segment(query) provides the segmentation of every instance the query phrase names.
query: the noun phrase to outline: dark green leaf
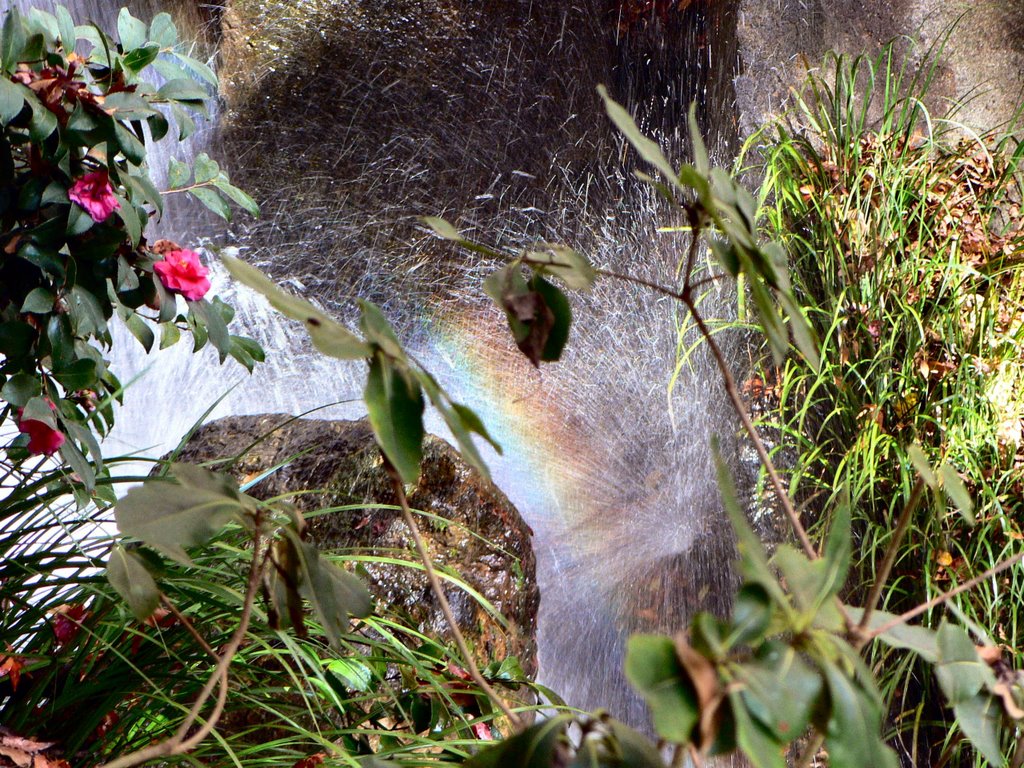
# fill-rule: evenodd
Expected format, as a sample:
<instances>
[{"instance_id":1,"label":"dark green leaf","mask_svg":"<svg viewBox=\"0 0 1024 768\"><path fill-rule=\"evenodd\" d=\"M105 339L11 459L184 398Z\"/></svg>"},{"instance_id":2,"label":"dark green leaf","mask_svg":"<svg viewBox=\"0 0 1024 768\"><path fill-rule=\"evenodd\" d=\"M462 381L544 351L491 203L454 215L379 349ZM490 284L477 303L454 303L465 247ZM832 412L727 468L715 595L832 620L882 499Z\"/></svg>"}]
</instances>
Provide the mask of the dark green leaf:
<instances>
[{"instance_id":1,"label":"dark green leaf","mask_svg":"<svg viewBox=\"0 0 1024 768\"><path fill-rule=\"evenodd\" d=\"M223 317L216 308L203 298L195 301L188 301L189 309L198 319L205 329L210 340L219 353L222 363L231 350L231 341L229 332Z\"/></svg>"},{"instance_id":2,"label":"dark green leaf","mask_svg":"<svg viewBox=\"0 0 1024 768\"><path fill-rule=\"evenodd\" d=\"M529 284L533 291L542 298L544 304L553 316L553 322L544 339L540 357L540 361L556 361L560 359L563 350L568 340L572 319L571 307L564 293L557 287L539 276L535 276Z\"/></svg>"},{"instance_id":3,"label":"dark green leaf","mask_svg":"<svg viewBox=\"0 0 1024 768\"><path fill-rule=\"evenodd\" d=\"M543 721L515 735L482 750L461 765L465 768L557 768L556 760L559 744L565 742L565 729L572 720L569 716L561 715Z\"/></svg>"},{"instance_id":4,"label":"dark green leaf","mask_svg":"<svg viewBox=\"0 0 1024 768\"><path fill-rule=\"evenodd\" d=\"M125 601L137 620L141 622L147 620L154 612L160 603L160 590L145 564L135 553L119 545L113 548L107 565L107 578L111 585Z\"/></svg>"},{"instance_id":5,"label":"dark green leaf","mask_svg":"<svg viewBox=\"0 0 1024 768\"><path fill-rule=\"evenodd\" d=\"M405 483L415 483L419 477L424 431L422 417L424 406L420 386L403 371L398 370L393 362L379 351L373 356L364 393L369 419L379 446Z\"/></svg>"},{"instance_id":6,"label":"dark green leaf","mask_svg":"<svg viewBox=\"0 0 1024 768\"><path fill-rule=\"evenodd\" d=\"M728 647L743 644L755 644L763 638L770 624L773 611L770 597L762 585L755 583L743 584L736 596L733 611L732 622L727 642Z\"/></svg>"},{"instance_id":7,"label":"dark green leaf","mask_svg":"<svg viewBox=\"0 0 1024 768\"><path fill-rule=\"evenodd\" d=\"M58 28L58 36L66 53L72 53L75 49L77 38L74 21L67 9L62 5L57 5L54 9L54 13Z\"/></svg>"},{"instance_id":8,"label":"dark green leaf","mask_svg":"<svg viewBox=\"0 0 1024 768\"><path fill-rule=\"evenodd\" d=\"M57 130L58 124L56 116L40 102L34 95L25 97L32 110L32 117L29 124L29 132L31 140L36 144L41 144Z\"/></svg>"},{"instance_id":9,"label":"dark green leaf","mask_svg":"<svg viewBox=\"0 0 1024 768\"><path fill-rule=\"evenodd\" d=\"M4 77L0 77L0 124L7 125L16 117L20 114L25 104L25 97L20 86L16 84Z\"/></svg>"},{"instance_id":10,"label":"dark green leaf","mask_svg":"<svg viewBox=\"0 0 1024 768\"><path fill-rule=\"evenodd\" d=\"M83 358L75 361L68 366L58 371L54 371L54 376L61 385L68 391L92 389L97 382L97 366L95 360Z\"/></svg>"},{"instance_id":11,"label":"dark green leaf","mask_svg":"<svg viewBox=\"0 0 1024 768\"><path fill-rule=\"evenodd\" d=\"M123 321L135 338L140 342L147 353L150 352L155 341L155 335L147 322L139 315L133 311L129 311L122 316Z\"/></svg>"},{"instance_id":12,"label":"dark green leaf","mask_svg":"<svg viewBox=\"0 0 1024 768\"><path fill-rule=\"evenodd\" d=\"M698 702L690 681L676 653L676 646L670 637L638 634L628 638L625 666L626 677L646 701L650 709L654 727L658 735L674 743L685 744L690 741L692 732L700 717Z\"/></svg>"},{"instance_id":13,"label":"dark green leaf","mask_svg":"<svg viewBox=\"0 0 1024 768\"><path fill-rule=\"evenodd\" d=\"M146 150L144 144L132 131L125 127L122 123L114 121L115 136L120 150L124 155L126 159L136 166L141 166L146 158Z\"/></svg>"},{"instance_id":14,"label":"dark green leaf","mask_svg":"<svg viewBox=\"0 0 1024 768\"><path fill-rule=\"evenodd\" d=\"M39 378L25 373L17 373L7 380L0 391L0 397L16 408L24 407L31 398L38 398L41 394L41 386Z\"/></svg>"},{"instance_id":15,"label":"dark green leaf","mask_svg":"<svg viewBox=\"0 0 1024 768\"><path fill-rule=\"evenodd\" d=\"M160 53L160 49L158 45L151 43L127 52L122 58L122 63L125 69L136 73L140 72L152 63Z\"/></svg>"},{"instance_id":16,"label":"dark green leaf","mask_svg":"<svg viewBox=\"0 0 1024 768\"><path fill-rule=\"evenodd\" d=\"M614 719L608 719L606 723L610 730L611 735L618 748L615 757L617 761L614 765L620 765L624 768L665 768L665 764L658 750L648 738L626 725Z\"/></svg>"},{"instance_id":17,"label":"dark green leaf","mask_svg":"<svg viewBox=\"0 0 1024 768\"><path fill-rule=\"evenodd\" d=\"M66 298L68 306L68 313L75 331L79 335L84 336L101 334L107 332L107 325L103 309L98 300L91 292L82 286L76 284Z\"/></svg>"},{"instance_id":18,"label":"dark green leaf","mask_svg":"<svg viewBox=\"0 0 1024 768\"><path fill-rule=\"evenodd\" d=\"M87 491L92 491L95 487L95 470L91 464L72 441L66 440L59 449L59 453L63 460L73 471Z\"/></svg>"},{"instance_id":19,"label":"dark green leaf","mask_svg":"<svg viewBox=\"0 0 1024 768\"><path fill-rule=\"evenodd\" d=\"M25 298L20 311L23 313L32 313L43 314L51 312L54 308L56 298L52 292L46 287L40 286L31 290Z\"/></svg>"},{"instance_id":20,"label":"dark green leaf","mask_svg":"<svg viewBox=\"0 0 1024 768\"><path fill-rule=\"evenodd\" d=\"M915 652L927 661L935 663L938 659L938 645L935 631L920 626L898 623L877 637L881 642L892 647L910 650ZM876 630L896 619L896 615L875 609L872 613L867 628L872 631ZM847 606L847 611L853 621L859 623L863 614L863 609L855 606Z\"/></svg>"},{"instance_id":21,"label":"dark green leaf","mask_svg":"<svg viewBox=\"0 0 1024 768\"><path fill-rule=\"evenodd\" d=\"M13 73L21 55L26 42L26 35L21 14L17 8L8 6L0 36L0 63L4 72Z\"/></svg>"}]
</instances>

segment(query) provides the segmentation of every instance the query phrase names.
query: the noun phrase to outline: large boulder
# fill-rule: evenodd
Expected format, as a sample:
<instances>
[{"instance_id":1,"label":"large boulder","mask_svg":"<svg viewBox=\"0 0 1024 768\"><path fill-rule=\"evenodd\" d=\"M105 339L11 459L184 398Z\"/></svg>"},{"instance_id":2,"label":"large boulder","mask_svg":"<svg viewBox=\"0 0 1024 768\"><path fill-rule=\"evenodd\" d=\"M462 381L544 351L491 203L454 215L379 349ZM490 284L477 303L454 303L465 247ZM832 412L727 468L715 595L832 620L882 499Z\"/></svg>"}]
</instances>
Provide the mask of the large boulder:
<instances>
[{"instance_id":1,"label":"large boulder","mask_svg":"<svg viewBox=\"0 0 1024 768\"><path fill-rule=\"evenodd\" d=\"M404 522L367 421L321 421L275 414L224 418L205 425L190 439L179 460L193 463L228 460L223 468L244 483L268 473L247 491L260 499L284 497L310 516L310 536L323 549L371 557L363 562L374 596L405 617L410 627L426 634L448 638L448 627L421 568L408 527ZM442 580L455 616L481 662L517 655L526 673L532 676L536 670L535 628L539 599L530 529L503 493L467 466L451 446L435 436L426 437L421 479L407 491L411 507L421 512L418 523L434 564L452 578Z\"/></svg>"}]
</instances>

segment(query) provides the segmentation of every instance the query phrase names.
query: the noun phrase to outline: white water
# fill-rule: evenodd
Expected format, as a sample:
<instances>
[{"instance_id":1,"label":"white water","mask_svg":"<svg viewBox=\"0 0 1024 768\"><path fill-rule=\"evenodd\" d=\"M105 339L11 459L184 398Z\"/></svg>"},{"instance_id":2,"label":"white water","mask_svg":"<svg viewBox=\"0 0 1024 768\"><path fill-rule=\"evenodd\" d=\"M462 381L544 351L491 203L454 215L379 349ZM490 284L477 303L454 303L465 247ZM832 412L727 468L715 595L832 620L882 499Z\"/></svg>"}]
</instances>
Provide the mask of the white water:
<instances>
[{"instance_id":1,"label":"white water","mask_svg":"<svg viewBox=\"0 0 1024 768\"><path fill-rule=\"evenodd\" d=\"M391 269L432 259L435 247L422 238L397 247L376 269L373 255L359 254L367 275L359 279L399 322L414 351L455 395L476 409L506 446L506 457L488 456L496 479L534 529L542 598L539 639L542 681L581 707L603 706L638 723L645 715L620 675L623 637L631 630L648 627L671 632L696 606L722 606L731 584L729 555L708 455L710 435L720 433L728 445L733 428L710 359L698 354L669 396L677 340L673 305L642 290L608 283L576 305L578 319L565 360L536 374L516 357L493 315L478 314L479 279L474 270L438 291L388 292ZM218 368L212 350L192 356L188 339L169 350L145 356L125 332L116 345L115 370L125 383L136 377L104 448L109 455L139 452L155 457L168 451L219 397L210 418L231 414L317 411L315 417L359 417L363 366L343 364L312 354L303 334L270 311L262 299L228 284L219 273L213 289L239 311L232 332L254 336L266 348L269 361L250 376L232 361ZM553 155L549 166L526 165L512 149L520 139L510 133L490 138L508 146L478 162L489 162L490 186L467 189L468 199L516 199L525 176L552 178L549 206L513 202L491 214L466 213L483 238L504 214L513 222L500 224L505 241L526 242L538 229L550 237L564 225L570 240L584 239L594 262L671 284L682 240L654 232L663 214L629 178L600 164L595 184ZM638 69L618 71L625 98L650 130L661 131L678 151L678 119L685 111L690 85L676 83L670 73ZM337 211L290 210L286 199L268 226L249 241L263 262L274 259L257 237L278 224L310 233L337 227ZM602 117L572 117L613 157L620 144ZM515 81L516 69L534 60L509 45L488 77ZM402 167L403 187L417 213L440 213L416 195L416 174ZM564 208L575 204L589 214L586 237L565 222ZM313 267L291 262L283 271L301 293ZM112 29L112 6L100 1L85 12ZM189 210L164 225L185 245ZM408 134L415 146L450 144L452 136ZM592 72L579 74L589 95L579 109L593 109ZM449 329L468 325L486 336L482 341ZM168 148L184 158L200 150L193 146ZM567 140L556 130L553 138L527 138L534 142ZM313 275L324 298L323 270ZM157 154L153 167L162 169L167 157ZM342 307L342 295L325 298Z\"/></svg>"}]
</instances>

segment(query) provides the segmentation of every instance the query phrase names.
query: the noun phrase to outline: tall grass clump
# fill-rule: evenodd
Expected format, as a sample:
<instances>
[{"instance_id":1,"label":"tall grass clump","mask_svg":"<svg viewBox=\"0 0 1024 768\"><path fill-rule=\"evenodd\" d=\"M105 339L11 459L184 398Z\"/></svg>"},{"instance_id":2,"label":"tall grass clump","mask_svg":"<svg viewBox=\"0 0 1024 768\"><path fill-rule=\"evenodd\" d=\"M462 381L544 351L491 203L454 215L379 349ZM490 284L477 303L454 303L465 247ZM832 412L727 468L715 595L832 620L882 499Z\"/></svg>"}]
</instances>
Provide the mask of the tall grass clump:
<instances>
[{"instance_id":1,"label":"tall grass clump","mask_svg":"<svg viewBox=\"0 0 1024 768\"><path fill-rule=\"evenodd\" d=\"M936 71L934 55L915 69L890 46L878 59L834 57L809 76L805 90L785 119L763 130L747 147L758 154L763 179L763 222L771 237L785 244L793 269L793 287L823 343L820 370L793 356L777 367L765 365L755 378L756 392L765 394L761 429L772 435L788 469L790 489L817 525L825 526L840 494L850 493L859 561L851 591L863 601L881 571L893 569L878 607L899 614L972 577L1020 550L1024 517L1022 426L1024 414L1024 334L1020 149L1009 129L981 134L926 108L926 97ZM891 736L907 760L919 765L970 765L979 760L952 735L953 716L941 706L929 668L879 647L872 658L889 703ZM934 628L944 615L971 627L977 644L996 643L1018 667L1024 581L1017 568L926 612L923 623ZM903 539L890 563L883 562L889 541Z\"/></svg>"}]
</instances>

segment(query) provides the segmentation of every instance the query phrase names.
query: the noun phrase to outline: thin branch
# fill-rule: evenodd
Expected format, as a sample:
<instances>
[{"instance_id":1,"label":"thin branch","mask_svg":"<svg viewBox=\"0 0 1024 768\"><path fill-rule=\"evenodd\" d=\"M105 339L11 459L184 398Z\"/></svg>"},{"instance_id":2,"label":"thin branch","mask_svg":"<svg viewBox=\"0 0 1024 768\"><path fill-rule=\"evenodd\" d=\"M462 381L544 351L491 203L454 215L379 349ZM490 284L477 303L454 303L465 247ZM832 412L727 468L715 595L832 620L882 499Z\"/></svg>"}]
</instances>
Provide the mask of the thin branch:
<instances>
[{"instance_id":1,"label":"thin branch","mask_svg":"<svg viewBox=\"0 0 1024 768\"><path fill-rule=\"evenodd\" d=\"M770 479L774 492L788 519L808 559L815 560L819 555L811 543L807 533L774 465L746 409L724 355L698 310L691 296L688 294L680 298L686 305L713 355L723 378L723 382L730 399L747 435L754 446L756 452Z\"/></svg>"},{"instance_id":2,"label":"thin branch","mask_svg":"<svg viewBox=\"0 0 1024 768\"><path fill-rule=\"evenodd\" d=\"M395 492L399 500L404 520L411 533L432 591L438 601L469 674L477 685L502 712L516 731L522 729L522 723L519 717L497 693L482 675L461 632L436 573L432 562L410 508L401 479L385 456L385 465L391 478Z\"/></svg>"},{"instance_id":3,"label":"thin branch","mask_svg":"<svg viewBox=\"0 0 1024 768\"><path fill-rule=\"evenodd\" d=\"M260 557L255 554L260 548L254 545L254 555L251 561L239 624L228 643L220 652L216 666L192 706L188 714L172 737L119 757L101 766L101 768L130 768L157 758L183 754L194 748L214 729L222 714L227 700L228 686L228 670L247 632L256 595L267 560L267 555ZM216 687L220 688L213 708L200 729L188 737L188 732L199 717L200 713ZM259 533L254 537L258 545Z\"/></svg>"},{"instance_id":4,"label":"thin branch","mask_svg":"<svg viewBox=\"0 0 1024 768\"><path fill-rule=\"evenodd\" d=\"M873 631L868 635L868 639L872 639L910 620L961 593L969 590L981 583L1018 563L1024 559L1024 550L973 578L963 584L928 601L904 613Z\"/></svg>"},{"instance_id":5,"label":"thin branch","mask_svg":"<svg viewBox=\"0 0 1024 768\"><path fill-rule=\"evenodd\" d=\"M212 648L195 628L191 621L183 614L177 608L165 595L161 595L161 602L165 607L185 628L200 647L212 657L216 659L217 655L216 651Z\"/></svg>"},{"instance_id":6,"label":"thin branch","mask_svg":"<svg viewBox=\"0 0 1024 768\"><path fill-rule=\"evenodd\" d=\"M810 768L813 764L814 759L824 743L824 735L816 730L812 735L805 749L796 762L796 768Z\"/></svg>"},{"instance_id":7,"label":"thin branch","mask_svg":"<svg viewBox=\"0 0 1024 768\"><path fill-rule=\"evenodd\" d=\"M882 564L865 603L863 615L856 629L857 633L856 647L860 650L869 638L865 633L869 625L871 616L878 604L883 589L887 582L903 539L910 526L911 519L923 496L925 487L924 479L919 477L912 490L910 496L899 517L896 528L886 550Z\"/></svg>"}]
</instances>

